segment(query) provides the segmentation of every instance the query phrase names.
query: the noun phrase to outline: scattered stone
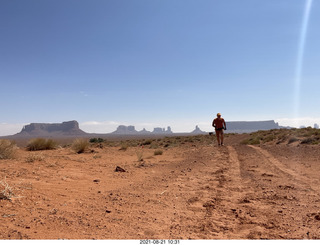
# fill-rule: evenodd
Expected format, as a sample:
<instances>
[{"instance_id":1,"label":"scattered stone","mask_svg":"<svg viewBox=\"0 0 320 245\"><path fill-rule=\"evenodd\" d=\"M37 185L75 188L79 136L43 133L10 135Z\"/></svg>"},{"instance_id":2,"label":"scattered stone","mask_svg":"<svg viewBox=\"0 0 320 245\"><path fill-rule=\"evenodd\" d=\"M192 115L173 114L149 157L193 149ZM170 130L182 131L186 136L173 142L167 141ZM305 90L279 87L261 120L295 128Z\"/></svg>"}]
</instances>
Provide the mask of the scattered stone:
<instances>
[{"instance_id":1,"label":"scattered stone","mask_svg":"<svg viewBox=\"0 0 320 245\"><path fill-rule=\"evenodd\" d=\"M244 198L241 202L244 203L251 203L249 199L248 198Z\"/></svg>"},{"instance_id":2,"label":"scattered stone","mask_svg":"<svg viewBox=\"0 0 320 245\"><path fill-rule=\"evenodd\" d=\"M110 210L106 210L106 213L111 213L111 211Z\"/></svg>"},{"instance_id":3,"label":"scattered stone","mask_svg":"<svg viewBox=\"0 0 320 245\"><path fill-rule=\"evenodd\" d=\"M95 179L94 181L93 179L93 182L98 183L101 181L99 179Z\"/></svg>"},{"instance_id":4,"label":"scattered stone","mask_svg":"<svg viewBox=\"0 0 320 245\"><path fill-rule=\"evenodd\" d=\"M0 199L4 200L8 200L9 198L5 195L2 193L0 193Z\"/></svg>"},{"instance_id":5,"label":"scattered stone","mask_svg":"<svg viewBox=\"0 0 320 245\"><path fill-rule=\"evenodd\" d=\"M320 221L320 214L319 214L315 216L315 219Z\"/></svg>"},{"instance_id":6,"label":"scattered stone","mask_svg":"<svg viewBox=\"0 0 320 245\"><path fill-rule=\"evenodd\" d=\"M209 208L215 208L215 203L212 201L208 201L202 205L204 206L202 207Z\"/></svg>"},{"instance_id":7,"label":"scattered stone","mask_svg":"<svg viewBox=\"0 0 320 245\"><path fill-rule=\"evenodd\" d=\"M122 168L118 166L117 166L115 170L115 172L125 172L127 171Z\"/></svg>"}]
</instances>

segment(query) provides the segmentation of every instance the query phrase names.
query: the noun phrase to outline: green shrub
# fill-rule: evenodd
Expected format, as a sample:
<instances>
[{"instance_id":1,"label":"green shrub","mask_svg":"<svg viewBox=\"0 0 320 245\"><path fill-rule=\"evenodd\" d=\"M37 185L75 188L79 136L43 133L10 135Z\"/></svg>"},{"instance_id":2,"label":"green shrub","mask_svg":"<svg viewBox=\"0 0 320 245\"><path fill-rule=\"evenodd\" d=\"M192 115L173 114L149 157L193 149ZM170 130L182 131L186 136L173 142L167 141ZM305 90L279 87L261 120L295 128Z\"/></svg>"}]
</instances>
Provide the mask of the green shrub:
<instances>
[{"instance_id":1,"label":"green shrub","mask_svg":"<svg viewBox=\"0 0 320 245\"><path fill-rule=\"evenodd\" d=\"M258 137L251 137L249 138L242 141L241 140L241 144L250 145L255 145L260 144L260 138Z\"/></svg>"},{"instance_id":2,"label":"green shrub","mask_svg":"<svg viewBox=\"0 0 320 245\"><path fill-rule=\"evenodd\" d=\"M316 138L310 137L308 138L307 138L301 141L301 144L317 144L318 143Z\"/></svg>"},{"instance_id":3,"label":"green shrub","mask_svg":"<svg viewBox=\"0 0 320 245\"><path fill-rule=\"evenodd\" d=\"M88 141L91 143L103 143L104 141L104 139L100 138L92 138Z\"/></svg>"},{"instance_id":4,"label":"green shrub","mask_svg":"<svg viewBox=\"0 0 320 245\"><path fill-rule=\"evenodd\" d=\"M265 142L269 142L275 140L276 138L276 136L272 134L268 134L270 135L265 135L265 136L263 139L264 144Z\"/></svg>"},{"instance_id":5,"label":"green shrub","mask_svg":"<svg viewBox=\"0 0 320 245\"><path fill-rule=\"evenodd\" d=\"M75 139L72 144L71 148L77 153L79 153L77 154L84 153L87 149L88 151L89 146L89 142L85 139Z\"/></svg>"},{"instance_id":6,"label":"green shrub","mask_svg":"<svg viewBox=\"0 0 320 245\"><path fill-rule=\"evenodd\" d=\"M27 150L31 151L46 150L51 150L56 148L57 147L57 143L53 140L51 139L38 138L30 140L27 146Z\"/></svg>"},{"instance_id":7,"label":"green shrub","mask_svg":"<svg viewBox=\"0 0 320 245\"><path fill-rule=\"evenodd\" d=\"M0 159L10 159L15 157L17 148L18 148L14 142L6 139L2 139L1 141L0 139Z\"/></svg>"},{"instance_id":8,"label":"green shrub","mask_svg":"<svg viewBox=\"0 0 320 245\"><path fill-rule=\"evenodd\" d=\"M299 139L294 136L293 136L289 138L288 143L289 144L293 143L294 142L299 141Z\"/></svg>"},{"instance_id":9,"label":"green shrub","mask_svg":"<svg viewBox=\"0 0 320 245\"><path fill-rule=\"evenodd\" d=\"M152 140L147 140L143 142L142 145L150 145L152 142Z\"/></svg>"}]
</instances>

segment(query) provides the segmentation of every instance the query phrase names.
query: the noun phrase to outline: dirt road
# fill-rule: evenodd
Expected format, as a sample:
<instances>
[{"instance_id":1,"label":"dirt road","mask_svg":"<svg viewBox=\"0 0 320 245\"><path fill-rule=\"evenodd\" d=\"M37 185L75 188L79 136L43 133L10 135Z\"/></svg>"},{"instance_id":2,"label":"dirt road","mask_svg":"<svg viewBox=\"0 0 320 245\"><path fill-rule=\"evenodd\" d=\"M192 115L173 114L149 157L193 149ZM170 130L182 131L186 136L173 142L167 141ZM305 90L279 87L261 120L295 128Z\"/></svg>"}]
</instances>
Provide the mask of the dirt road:
<instances>
[{"instance_id":1,"label":"dirt road","mask_svg":"<svg viewBox=\"0 0 320 245\"><path fill-rule=\"evenodd\" d=\"M145 162L138 162L136 155L138 148L131 148L123 152L116 148L95 149L95 153L75 154L65 149L41 152L44 159L30 163L26 161L31 153L22 150L18 159L0 161L1 180L6 176L6 182L14 188L15 196L12 200L0 200L1 216L0 239L184 239L320 239L320 177L320 155L318 146L301 146L275 145L253 146L241 145L229 139L225 147L202 143L185 145L167 149L161 156L155 156L152 149L143 149ZM127 172L114 172L116 166L121 166Z\"/></svg>"}]
</instances>

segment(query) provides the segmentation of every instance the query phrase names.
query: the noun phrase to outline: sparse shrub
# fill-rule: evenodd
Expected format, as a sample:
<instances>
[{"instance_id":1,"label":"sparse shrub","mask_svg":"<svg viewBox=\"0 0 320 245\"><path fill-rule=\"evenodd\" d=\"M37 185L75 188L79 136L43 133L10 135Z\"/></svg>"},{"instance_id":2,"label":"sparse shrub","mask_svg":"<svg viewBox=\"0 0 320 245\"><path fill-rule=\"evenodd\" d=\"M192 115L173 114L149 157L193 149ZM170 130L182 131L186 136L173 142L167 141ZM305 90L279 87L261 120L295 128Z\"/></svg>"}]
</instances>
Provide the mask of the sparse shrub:
<instances>
[{"instance_id":1,"label":"sparse shrub","mask_svg":"<svg viewBox=\"0 0 320 245\"><path fill-rule=\"evenodd\" d=\"M139 162L143 161L143 151L136 151L137 159Z\"/></svg>"},{"instance_id":2,"label":"sparse shrub","mask_svg":"<svg viewBox=\"0 0 320 245\"><path fill-rule=\"evenodd\" d=\"M128 147L128 144L124 143L122 143L120 149L118 150L125 151L126 151Z\"/></svg>"},{"instance_id":3,"label":"sparse shrub","mask_svg":"<svg viewBox=\"0 0 320 245\"><path fill-rule=\"evenodd\" d=\"M265 135L265 138L263 138L263 142L268 142L272 141L276 139L276 136L272 134L268 134L270 135Z\"/></svg>"},{"instance_id":4,"label":"sparse shrub","mask_svg":"<svg viewBox=\"0 0 320 245\"><path fill-rule=\"evenodd\" d=\"M99 159L103 157L99 155L98 155L95 154L93 157L95 159Z\"/></svg>"},{"instance_id":5,"label":"sparse shrub","mask_svg":"<svg viewBox=\"0 0 320 245\"><path fill-rule=\"evenodd\" d=\"M312 144L316 143L316 139L311 137L307 138L301 141L301 144Z\"/></svg>"},{"instance_id":6,"label":"sparse shrub","mask_svg":"<svg viewBox=\"0 0 320 245\"><path fill-rule=\"evenodd\" d=\"M150 145L152 142L152 140L147 140L143 142L142 145Z\"/></svg>"},{"instance_id":7,"label":"sparse shrub","mask_svg":"<svg viewBox=\"0 0 320 245\"><path fill-rule=\"evenodd\" d=\"M88 141L91 143L103 143L104 141L104 139L100 138L92 138Z\"/></svg>"},{"instance_id":8,"label":"sparse shrub","mask_svg":"<svg viewBox=\"0 0 320 245\"><path fill-rule=\"evenodd\" d=\"M0 139L0 159L10 159L15 157L17 148L18 148L14 142L6 139L2 139L1 141Z\"/></svg>"},{"instance_id":9,"label":"sparse shrub","mask_svg":"<svg viewBox=\"0 0 320 245\"><path fill-rule=\"evenodd\" d=\"M88 150L89 146L89 142L85 139L78 139L74 140L71 147L73 151L74 150L77 154L78 152L78 154L83 153L87 150Z\"/></svg>"},{"instance_id":10,"label":"sparse shrub","mask_svg":"<svg viewBox=\"0 0 320 245\"><path fill-rule=\"evenodd\" d=\"M161 150L156 150L155 152L154 150L154 155L162 155L163 153L163 151Z\"/></svg>"},{"instance_id":11,"label":"sparse shrub","mask_svg":"<svg viewBox=\"0 0 320 245\"><path fill-rule=\"evenodd\" d=\"M31 163L35 162L36 161L43 161L45 159L43 155L41 154L31 154L26 158L26 162Z\"/></svg>"},{"instance_id":12,"label":"sparse shrub","mask_svg":"<svg viewBox=\"0 0 320 245\"><path fill-rule=\"evenodd\" d=\"M260 138L258 137L251 137L249 138L242 141L241 140L241 144L250 145L255 145L260 144Z\"/></svg>"},{"instance_id":13,"label":"sparse shrub","mask_svg":"<svg viewBox=\"0 0 320 245\"><path fill-rule=\"evenodd\" d=\"M151 149L155 149L159 148L159 146L157 142L155 141L154 141L150 144L149 148Z\"/></svg>"},{"instance_id":14,"label":"sparse shrub","mask_svg":"<svg viewBox=\"0 0 320 245\"><path fill-rule=\"evenodd\" d=\"M27 146L27 150L31 151L46 150L51 150L56 148L57 147L57 143L53 140L51 139L38 138L30 140Z\"/></svg>"},{"instance_id":15,"label":"sparse shrub","mask_svg":"<svg viewBox=\"0 0 320 245\"><path fill-rule=\"evenodd\" d=\"M299 139L297 137L293 136L289 138L288 143L289 144L293 143L294 142L299 141Z\"/></svg>"},{"instance_id":16,"label":"sparse shrub","mask_svg":"<svg viewBox=\"0 0 320 245\"><path fill-rule=\"evenodd\" d=\"M11 200L12 197L14 197L13 188L9 186L7 182L6 183L6 179L5 179L1 181L0 180L0 184L2 187L0 193L0 199L7 200Z\"/></svg>"}]
</instances>

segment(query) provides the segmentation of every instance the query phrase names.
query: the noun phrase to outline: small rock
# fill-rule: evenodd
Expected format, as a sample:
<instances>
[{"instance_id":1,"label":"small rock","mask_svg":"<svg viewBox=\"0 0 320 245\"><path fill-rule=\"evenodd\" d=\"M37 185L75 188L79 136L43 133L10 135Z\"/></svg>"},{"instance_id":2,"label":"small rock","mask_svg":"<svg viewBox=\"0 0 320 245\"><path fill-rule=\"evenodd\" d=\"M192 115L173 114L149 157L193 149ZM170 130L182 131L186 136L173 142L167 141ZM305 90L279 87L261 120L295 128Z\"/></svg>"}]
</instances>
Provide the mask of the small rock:
<instances>
[{"instance_id":1,"label":"small rock","mask_svg":"<svg viewBox=\"0 0 320 245\"><path fill-rule=\"evenodd\" d=\"M316 221L317 220L320 220L320 214L319 214L315 216Z\"/></svg>"},{"instance_id":2,"label":"small rock","mask_svg":"<svg viewBox=\"0 0 320 245\"><path fill-rule=\"evenodd\" d=\"M92 181L96 183L100 182L100 180L99 179L95 179L95 180Z\"/></svg>"},{"instance_id":3,"label":"small rock","mask_svg":"<svg viewBox=\"0 0 320 245\"><path fill-rule=\"evenodd\" d=\"M115 172L125 172L127 171L122 168L118 166L117 166L115 170Z\"/></svg>"},{"instance_id":4,"label":"small rock","mask_svg":"<svg viewBox=\"0 0 320 245\"><path fill-rule=\"evenodd\" d=\"M106 213L111 213L111 211L110 210L106 210Z\"/></svg>"}]
</instances>

